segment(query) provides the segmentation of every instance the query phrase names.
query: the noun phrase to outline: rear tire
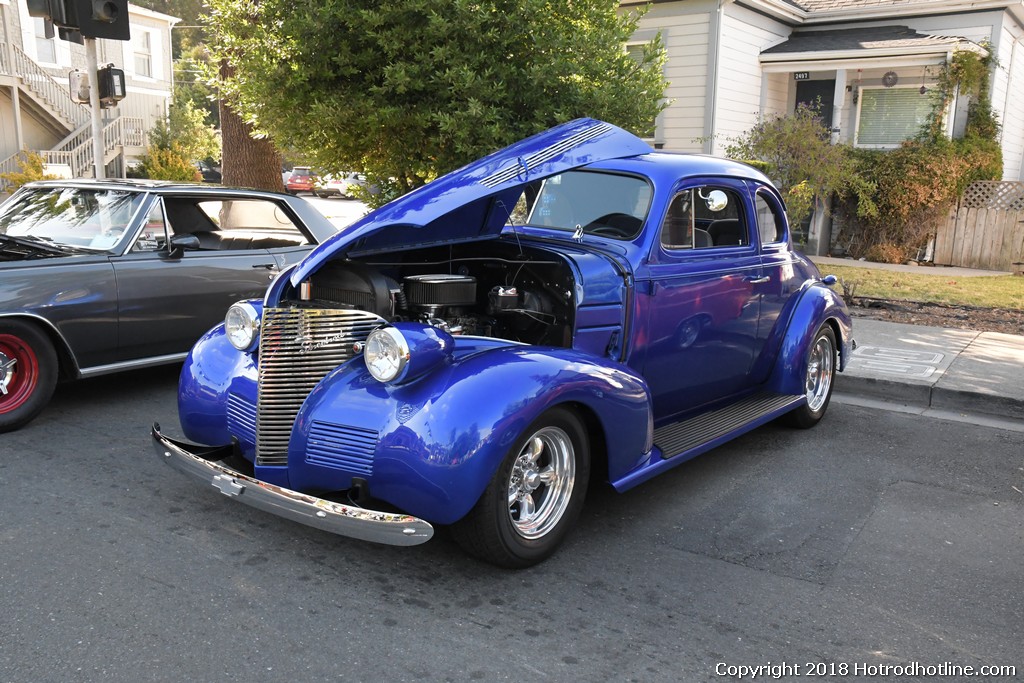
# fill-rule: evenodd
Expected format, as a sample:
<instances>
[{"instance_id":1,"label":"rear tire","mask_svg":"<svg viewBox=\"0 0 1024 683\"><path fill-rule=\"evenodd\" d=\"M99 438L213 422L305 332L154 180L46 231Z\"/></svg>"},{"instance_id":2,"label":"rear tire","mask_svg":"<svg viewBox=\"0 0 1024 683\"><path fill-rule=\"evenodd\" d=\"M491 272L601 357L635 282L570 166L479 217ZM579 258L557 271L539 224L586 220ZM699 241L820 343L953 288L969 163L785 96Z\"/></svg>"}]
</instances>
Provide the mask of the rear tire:
<instances>
[{"instance_id":1,"label":"rear tire","mask_svg":"<svg viewBox=\"0 0 1024 683\"><path fill-rule=\"evenodd\" d=\"M55 350L46 335L32 324L17 320L0 320L0 433L16 430L35 418L47 405L55 389L58 372L58 363Z\"/></svg>"},{"instance_id":2,"label":"rear tire","mask_svg":"<svg viewBox=\"0 0 1024 683\"><path fill-rule=\"evenodd\" d=\"M523 568L539 563L551 555L563 541L582 509L588 483L590 464L587 436L580 419L567 408L555 408L545 413L530 426L508 452L494 477L473 509L451 527L453 537L470 554L490 563L507 568Z\"/></svg>"},{"instance_id":3,"label":"rear tire","mask_svg":"<svg viewBox=\"0 0 1024 683\"><path fill-rule=\"evenodd\" d=\"M825 414L832 394L837 364L837 347L835 335L830 325L826 322L818 329L808 353L804 371L804 385L807 402L785 416L786 423L799 428L810 428L817 424Z\"/></svg>"}]
</instances>

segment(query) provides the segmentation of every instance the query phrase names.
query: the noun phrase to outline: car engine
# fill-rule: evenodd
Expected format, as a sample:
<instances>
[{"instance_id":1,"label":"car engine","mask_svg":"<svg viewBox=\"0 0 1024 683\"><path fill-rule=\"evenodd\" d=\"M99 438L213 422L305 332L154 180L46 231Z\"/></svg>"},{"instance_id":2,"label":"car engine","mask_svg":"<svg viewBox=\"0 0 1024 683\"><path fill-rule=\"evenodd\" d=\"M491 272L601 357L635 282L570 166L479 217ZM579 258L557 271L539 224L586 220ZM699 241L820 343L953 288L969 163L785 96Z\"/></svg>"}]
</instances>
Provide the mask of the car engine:
<instances>
[{"instance_id":1,"label":"car engine","mask_svg":"<svg viewBox=\"0 0 1024 683\"><path fill-rule=\"evenodd\" d=\"M425 323L453 334L495 337L526 343L565 346L571 346L573 281L568 264L554 255L538 250L510 250L504 245L490 245L501 253L478 254L479 247L446 248L442 251L429 249L400 253L401 260L391 261L348 260L326 264L299 287L297 306L370 311L390 322L412 321Z\"/></svg>"}]
</instances>

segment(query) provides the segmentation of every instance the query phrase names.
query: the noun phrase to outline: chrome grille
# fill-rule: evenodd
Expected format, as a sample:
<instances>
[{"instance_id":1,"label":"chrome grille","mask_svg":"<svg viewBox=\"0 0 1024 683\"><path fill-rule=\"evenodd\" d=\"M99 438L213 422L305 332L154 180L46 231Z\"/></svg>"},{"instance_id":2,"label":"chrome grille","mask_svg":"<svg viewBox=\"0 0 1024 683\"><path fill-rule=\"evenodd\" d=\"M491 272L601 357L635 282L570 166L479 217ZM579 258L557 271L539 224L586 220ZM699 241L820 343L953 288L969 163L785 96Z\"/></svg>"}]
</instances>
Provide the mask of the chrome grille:
<instances>
[{"instance_id":1,"label":"chrome grille","mask_svg":"<svg viewBox=\"0 0 1024 683\"><path fill-rule=\"evenodd\" d=\"M254 445L256 438L257 410L255 405L249 400L233 393L229 393L227 404L227 424L230 433L238 437L240 441Z\"/></svg>"},{"instance_id":2,"label":"chrome grille","mask_svg":"<svg viewBox=\"0 0 1024 683\"><path fill-rule=\"evenodd\" d=\"M314 421L311 426L306 452L306 462L367 476L372 475L374 454L378 438L378 431L358 427Z\"/></svg>"},{"instance_id":3,"label":"chrome grille","mask_svg":"<svg viewBox=\"0 0 1024 683\"><path fill-rule=\"evenodd\" d=\"M295 419L306 397L329 372L352 357L354 343L364 341L371 331L386 321L375 314L355 310L270 308L264 310L261 327L256 442L256 465L286 465L289 440Z\"/></svg>"}]
</instances>

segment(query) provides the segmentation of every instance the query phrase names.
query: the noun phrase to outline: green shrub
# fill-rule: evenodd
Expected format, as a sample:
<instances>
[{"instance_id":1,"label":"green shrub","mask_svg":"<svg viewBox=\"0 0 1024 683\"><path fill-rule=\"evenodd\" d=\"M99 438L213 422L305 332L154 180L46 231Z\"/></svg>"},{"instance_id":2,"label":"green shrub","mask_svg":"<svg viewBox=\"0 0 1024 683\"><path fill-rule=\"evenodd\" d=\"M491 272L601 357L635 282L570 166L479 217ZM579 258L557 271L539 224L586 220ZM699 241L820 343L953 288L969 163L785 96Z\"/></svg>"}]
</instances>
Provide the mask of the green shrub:
<instances>
[{"instance_id":1,"label":"green shrub","mask_svg":"<svg viewBox=\"0 0 1024 683\"><path fill-rule=\"evenodd\" d=\"M748 163L757 162L759 168L775 182L785 199L791 222L798 222L810 214L819 198L823 201L834 193L840 196L854 195L858 198L857 209L869 216L873 211L871 193L873 189L856 172L856 164L847 145L831 145L829 128L823 122L816 107L800 106L792 115L767 115L753 127L726 147L726 155Z\"/></svg>"},{"instance_id":2,"label":"green shrub","mask_svg":"<svg viewBox=\"0 0 1024 683\"><path fill-rule=\"evenodd\" d=\"M8 185L7 191L13 191L25 184L37 180L46 180L57 179L59 177L45 173L45 160L40 154L27 150L23 150L21 155L17 160L19 171L0 174L0 178Z\"/></svg>"},{"instance_id":3,"label":"green shrub","mask_svg":"<svg viewBox=\"0 0 1024 683\"><path fill-rule=\"evenodd\" d=\"M141 160L141 169L144 176L152 179L178 181L202 181L202 176L189 157L177 143L170 143L169 148L162 148L155 145L150 145Z\"/></svg>"}]
</instances>

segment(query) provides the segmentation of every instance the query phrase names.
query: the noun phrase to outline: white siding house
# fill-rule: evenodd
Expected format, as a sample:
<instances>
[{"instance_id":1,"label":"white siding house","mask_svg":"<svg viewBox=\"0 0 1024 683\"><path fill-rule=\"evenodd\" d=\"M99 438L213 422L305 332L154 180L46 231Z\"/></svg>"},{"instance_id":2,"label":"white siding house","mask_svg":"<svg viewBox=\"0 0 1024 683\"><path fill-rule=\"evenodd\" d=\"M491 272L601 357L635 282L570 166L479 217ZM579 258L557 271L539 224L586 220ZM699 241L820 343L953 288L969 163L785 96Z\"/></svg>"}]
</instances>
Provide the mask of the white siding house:
<instances>
[{"instance_id":1,"label":"white siding house","mask_svg":"<svg viewBox=\"0 0 1024 683\"><path fill-rule=\"evenodd\" d=\"M634 38L639 43L660 32L668 47L668 108L659 118L655 139L669 150L721 153L730 139L751 128L761 115L792 112L799 102L819 99L829 109L835 139L867 147L895 147L914 126L914 118L928 110L929 88L953 50L992 50L999 61L992 74L992 104L1001 122L1006 180L1024 178L1024 0L652 0L622 0L624 11L650 5ZM950 136L962 128L967 101L957 102L949 113L947 129Z\"/></svg>"},{"instance_id":2,"label":"white siding house","mask_svg":"<svg viewBox=\"0 0 1024 683\"><path fill-rule=\"evenodd\" d=\"M656 140L664 149L722 154L729 141L749 129L762 115L791 112L799 103L819 102L832 125L833 140L871 148L893 148L918 131L921 119L931 108L932 87L942 66L956 50L992 51L999 61L992 74L991 101L1002 125L1004 180L1024 180L1024 0L621 0L623 11L650 6L633 38L640 43L660 32L667 49L668 106L658 120ZM952 137L963 131L967 102L964 98L952 104L946 118L946 133ZM807 248L818 248L813 233Z\"/></svg>"},{"instance_id":3,"label":"white siding house","mask_svg":"<svg viewBox=\"0 0 1024 683\"><path fill-rule=\"evenodd\" d=\"M784 78L767 79L758 59L765 46L775 45L785 40L792 31L777 22L770 21L742 6L737 6L722 15L722 36L729 38L722 41L717 79L719 84L715 117L714 141L709 151L720 154L726 139L751 128L762 113L774 113L784 110L788 104Z\"/></svg>"},{"instance_id":4,"label":"white siding house","mask_svg":"<svg viewBox=\"0 0 1024 683\"><path fill-rule=\"evenodd\" d=\"M85 47L55 37L46 39L43 20L29 15L25 0L0 0L0 173L17 170L17 157L23 149L38 152L55 168L69 169L75 176L92 175L93 151L91 132L91 115L88 106L75 103L70 97L68 72L86 69ZM98 65L111 64L126 71L126 97L114 107L103 110L106 175L123 176L125 167L145 151L147 132L167 114L173 86L171 48L171 29L179 19L129 4L130 41L100 39L96 40Z\"/></svg>"}]
</instances>

